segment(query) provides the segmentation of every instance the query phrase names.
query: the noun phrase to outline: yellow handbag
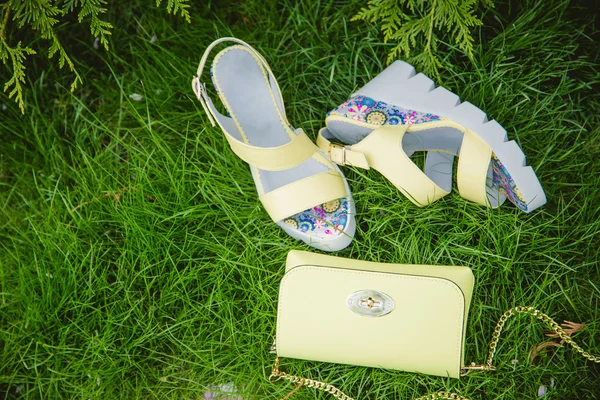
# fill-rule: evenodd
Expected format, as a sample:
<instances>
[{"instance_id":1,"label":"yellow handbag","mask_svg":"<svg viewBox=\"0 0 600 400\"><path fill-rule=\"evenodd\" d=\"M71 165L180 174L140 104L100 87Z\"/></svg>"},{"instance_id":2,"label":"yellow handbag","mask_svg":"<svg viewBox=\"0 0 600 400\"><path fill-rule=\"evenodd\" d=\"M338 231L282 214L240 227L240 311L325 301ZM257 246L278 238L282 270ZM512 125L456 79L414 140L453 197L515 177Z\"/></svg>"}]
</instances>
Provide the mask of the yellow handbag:
<instances>
[{"instance_id":1,"label":"yellow handbag","mask_svg":"<svg viewBox=\"0 0 600 400\"><path fill-rule=\"evenodd\" d=\"M463 362L465 332L474 281L470 268L375 263L291 250L287 256L286 271L280 286L275 347L278 356L319 361L385 368L458 378Z\"/></svg>"},{"instance_id":2,"label":"yellow handbag","mask_svg":"<svg viewBox=\"0 0 600 400\"><path fill-rule=\"evenodd\" d=\"M463 360L466 325L474 284L473 274L468 267L391 264L361 261L300 251L289 251L286 262L286 272L280 284L275 342L271 349L277 356L270 379L283 379L297 384L296 391L303 385L325 391L342 400L353 400L337 388L326 383L287 374L279 369L279 357L383 368L457 378L475 370L489 371L496 370L492 363L500 334L507 319L516 314L528 314L548 324L559 337L590 361L600 363L600 358L585 351L550 317L531 307L514 307L503 314L495 328L486 363L465 365ZM439 392L421 398L466 399L454 393Z\"/></svg>"}]
</instances>

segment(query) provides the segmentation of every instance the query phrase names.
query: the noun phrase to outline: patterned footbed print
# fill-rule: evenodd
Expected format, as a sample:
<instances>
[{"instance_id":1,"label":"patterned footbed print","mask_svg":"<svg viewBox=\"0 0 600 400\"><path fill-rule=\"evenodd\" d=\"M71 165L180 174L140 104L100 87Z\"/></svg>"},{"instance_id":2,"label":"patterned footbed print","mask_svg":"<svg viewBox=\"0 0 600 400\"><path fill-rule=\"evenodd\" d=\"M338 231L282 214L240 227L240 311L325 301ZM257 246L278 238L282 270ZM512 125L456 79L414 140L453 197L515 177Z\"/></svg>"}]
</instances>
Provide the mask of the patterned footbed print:
<instances>
[{"instance_id":1,"label":"patterned footbed print","mask_svg":"<svg viewBox=\"0 0 600 400\"><path fill-rule=\"evenodd\" d=\"M324 239L328 239L336 237L342 234L348 222L348 202L346 198L335 199L297 214L284 220L285 224L304 233L317 238Z\"/></svg>"},{"instance_id":2,"label":"patterned footbed print","mask_svg":"<svg viewBox=\"0 0 600 400\"><path fill-rule=\"evenodd\" d=\"M514 204L519 208L527 212L528 207L515 183L505 167L493 152L492 154L492 160L493 179L494 185L498 187L500 192L504 195Z\"/></svg>"},{"instance_id":3,"label":"patterned footbed print","mask_svg":"<svg viewBox=\"0 0 600 400\"><path fill-rule=\"evenodd\" d=\"M408 109L364 96L354 96L327 114L328 115L336 115L362 122L377 125L404 125L417 124L442 120L440 116ZM495 154L492 154L492 160L493 182L508 199L520 209L527 210L527 205L515 183L508 171Z\"/></svg>"},{"instance_id":4,"label":"patterned footbed print","mask_svg":"<svg viewBox=\"0 0 600 400\"><path fill-rule=\"evenodd\" d=\"M441 119L439 116L428 113L424 113L403 108L364 96L357 96L348 100L338 107L328 113L328 115L337 115L355 120L361 122L379 125L394 125L417 124L426 122L437 121Z\"/></svg>"}]
</instances>

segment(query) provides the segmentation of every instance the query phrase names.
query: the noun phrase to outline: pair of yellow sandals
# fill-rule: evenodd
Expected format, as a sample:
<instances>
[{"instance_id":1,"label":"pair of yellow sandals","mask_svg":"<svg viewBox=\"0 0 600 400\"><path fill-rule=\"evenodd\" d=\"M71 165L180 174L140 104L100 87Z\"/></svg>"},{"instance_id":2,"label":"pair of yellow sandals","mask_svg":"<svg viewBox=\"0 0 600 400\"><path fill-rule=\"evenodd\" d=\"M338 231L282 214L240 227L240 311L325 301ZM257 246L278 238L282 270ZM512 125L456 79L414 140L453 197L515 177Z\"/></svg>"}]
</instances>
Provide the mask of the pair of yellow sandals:
<instances>
[{"instance_id":1,"label":"pair of yellow sandals","mask_svg":"<svg viewBox=\"0 0 600 400\"><path fill-rule=\"evenodd\" d=\"M338 165L346 165L379 171L411 201L418 206L425 206L451 193L454 157L458 157L456 179L459 193L463 198L487 207L498 207L507 199L523 211L530 212L546 203L546 197L533 169L525 164L525 156L515 141L508 141L506 130L494 120L489 122L484 112L442 87L436 87L432 81L405 62L396 61L326 116L326 128L320 130L316 146L301 129L294 129L287 119L279 86L265 59L247 43L235 38L221 38L212 43L203 55L192 87L213 125L219 124L233 151L249 164L262 204L275 223L291 236L323 251L338 251L349 245L355 233L355 209L349 186ZM229 115L223 115L216 109L200 79L211 50L219 44L228 41L238 43L224 49L213 58L211 75L217 93ZM417 151L427 151L424 169L420 168L409 158Z\"/></svg>"}]
</instances>

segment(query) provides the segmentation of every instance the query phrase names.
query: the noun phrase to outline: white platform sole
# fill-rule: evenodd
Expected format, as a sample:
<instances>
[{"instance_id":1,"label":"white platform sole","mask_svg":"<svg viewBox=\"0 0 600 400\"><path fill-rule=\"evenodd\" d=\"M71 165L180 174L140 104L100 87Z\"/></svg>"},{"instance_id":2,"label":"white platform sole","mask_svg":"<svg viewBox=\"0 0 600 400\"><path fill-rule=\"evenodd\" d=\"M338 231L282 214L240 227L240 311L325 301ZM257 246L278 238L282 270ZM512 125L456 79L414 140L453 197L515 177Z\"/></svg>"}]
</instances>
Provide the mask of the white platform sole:
<instances>
[{"instance_id":1,"label":"white platform sole","mask_svg":"<svg viewBox=\"0 0 600 400\"><path fill-rule=\"evenodd\" d=\"M396 61L352 96L361 95L413 110L435 114L457 122L475 133L489 145L496 156L508 171L519 191L524 202L527 206L526 212L531 212L546 203L546 197L542 187L532 167L526 165L525 155L515 141L508 141L507 131L495 120L489 121L486 114L469 102L461 102L459 97L443 87L436 87L433 81L422 73L416 74L414 67L404 61Z\"/></svg>"}]
</instances>

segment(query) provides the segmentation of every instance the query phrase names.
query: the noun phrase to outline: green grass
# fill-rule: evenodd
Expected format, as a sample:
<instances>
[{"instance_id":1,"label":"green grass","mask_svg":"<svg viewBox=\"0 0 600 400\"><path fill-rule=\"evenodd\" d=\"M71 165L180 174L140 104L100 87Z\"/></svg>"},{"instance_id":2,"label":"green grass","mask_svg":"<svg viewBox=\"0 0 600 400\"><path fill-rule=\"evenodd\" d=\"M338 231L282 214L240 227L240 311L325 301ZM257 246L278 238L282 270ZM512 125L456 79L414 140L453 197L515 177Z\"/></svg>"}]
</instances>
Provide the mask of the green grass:
<instances>
[{"instance_id":1,"label":"green grass","mask_svg":"<svg viewBox=\"0 0 600 400\"><path fill-rule=\"evenodd\" d=\"M93 38L74 34L71 44L79 53L85 85L72 95L67 89L70 78L44 65L29 65L30 85L25 116L2 94L0 156L0 398L178 398L202 399L209 386L233 382L245 398L278 400L294 386L267 380L274 358L268 351L275 332L277 293L288 249L311 249L287 236L271 222L259 203L247 166L233 155L220 131L210 126L191 90L190 81L204 48L215 38L232 34L252 44L266 57L280 82L290 121L314 137L327 112L382 69L389 46L380 41L377 27L347 21L360 9L358 3L316 1L312 2L243 2L241 8L219 2L195 8L191 25L136 3L131 9L112 13L114 50L109 54L92 49ZM547 192L548 205L529 215L507 205L492 211L465 201L455 192L427 208L416 208L376 172L345 169L357 204L358 231L354 242L340 256L384 262L465 265L472 268L477 279L467 335L466 361L483 362L496 319L512 305L532 305L560 319L587 323L575 338L584 347L600 354L600 116L598 35L588 11L563 2L514 2L486 14L472 62L450 47L443 54L454 68L442 72L443 84L499 121L522 147ZM400 372L285 359L285 371L333 383L356 399L408 399L434 391L450 390L474 399L534 399L541 384L550 387L545 399L600 399L600 365L589 363L568 348L554 348L531 363L530 350L545 339L543 326L524 316L508 323L498 349L495 373L476 373L460 381ZM324 399L328 396L305 388L296 394L297 399ZM142 101L132 101L132 93L142 94Z\"/></svg>"}]
</instances>

